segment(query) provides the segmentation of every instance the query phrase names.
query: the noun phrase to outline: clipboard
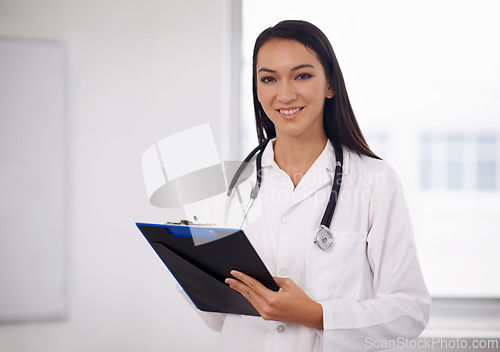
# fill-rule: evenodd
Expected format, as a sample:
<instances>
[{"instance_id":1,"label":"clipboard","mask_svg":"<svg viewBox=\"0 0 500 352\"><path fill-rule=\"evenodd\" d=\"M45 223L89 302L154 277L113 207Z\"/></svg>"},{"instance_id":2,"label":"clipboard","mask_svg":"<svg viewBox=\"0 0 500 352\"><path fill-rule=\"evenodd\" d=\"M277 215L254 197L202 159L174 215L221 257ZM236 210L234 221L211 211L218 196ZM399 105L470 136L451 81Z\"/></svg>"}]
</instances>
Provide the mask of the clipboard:
<instances>
[{"instance_id":1,"label":"clipboard","mask_svg":"<svg viewBox=\"0 0 500 352\"><path fill-rule=\"evenodd\" d=\"M278 291L279 289L274 280L243 231L235 229L180 225L135 223L151 246L192 301L196 307L202 311L245 315L260 316L253 306L239 293L230 288L224 281L227 277L232 277L229 272L234 269L251 276L273 291Z\"/></svg>"}]
</instances>

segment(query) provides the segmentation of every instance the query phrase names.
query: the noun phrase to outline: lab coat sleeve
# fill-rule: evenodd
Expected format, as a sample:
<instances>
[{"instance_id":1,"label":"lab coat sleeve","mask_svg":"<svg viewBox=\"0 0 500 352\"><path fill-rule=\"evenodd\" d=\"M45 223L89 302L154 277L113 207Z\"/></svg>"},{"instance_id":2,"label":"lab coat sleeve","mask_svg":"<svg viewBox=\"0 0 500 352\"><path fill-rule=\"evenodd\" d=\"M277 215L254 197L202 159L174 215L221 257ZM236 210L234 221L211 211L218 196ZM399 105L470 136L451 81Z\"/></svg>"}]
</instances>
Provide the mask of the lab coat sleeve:
<instances>
[{"instance_id":1,"label":"lab coat sleeve","mask_svg":"<svg viewBox=\"0 0 500 352\"><path fill-rule=\"evenodd\" d=\"M345 299L338 299L322 302L324 326L323 335L323 351L368 351L384 349L388 344L418 337L426 326L429 318L430 298L424 282L417 256L412 227L399 180L390 167L385 166L383 172L384 177L378 179L373 188L369 208L369 225L366 252L372 273L374 294L372 298L360 301Z\"/></svg>"},{"instance_id":2,"label":"lab coat sleeve","mask_svg":"<svg viewBox=\"0 0 500 352\"><path fill-rule=\"evenodd\" d=\"M215 331L220 332L222 328L225 319L227 315L223 313L219 313L205 312L200 310L196 307L192 301L179 284L177 284L177 290L184 298L188 303L198 314L209 328Z\"/></svg>"}]
</instances>

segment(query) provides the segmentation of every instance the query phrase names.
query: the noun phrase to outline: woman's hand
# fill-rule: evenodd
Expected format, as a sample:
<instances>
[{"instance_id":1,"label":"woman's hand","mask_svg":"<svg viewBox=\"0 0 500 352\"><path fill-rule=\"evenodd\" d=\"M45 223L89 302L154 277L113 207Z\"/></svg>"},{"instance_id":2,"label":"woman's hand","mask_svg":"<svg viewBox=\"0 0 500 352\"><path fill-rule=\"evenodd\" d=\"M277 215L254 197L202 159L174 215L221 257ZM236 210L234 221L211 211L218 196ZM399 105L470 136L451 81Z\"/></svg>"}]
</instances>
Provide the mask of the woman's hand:
<instances>
[{"instance_id":1,"label":"woman's hand","mask_svg":"<svg viewBox=\"0 0 500 352\"><path fill-rule=\"evenodd\" d=\"M279 288L278 293L270 290L253 278L240 272L234 270L230 273L237 279L228 278L224 281L229 285L229 287L243 295L254 307L265 320L272 320L281 322L298 324L318 329L323 329L323 317L322 306L313 300L292 280L288 278L273 277Z\"/></svg>"}]
</instances>

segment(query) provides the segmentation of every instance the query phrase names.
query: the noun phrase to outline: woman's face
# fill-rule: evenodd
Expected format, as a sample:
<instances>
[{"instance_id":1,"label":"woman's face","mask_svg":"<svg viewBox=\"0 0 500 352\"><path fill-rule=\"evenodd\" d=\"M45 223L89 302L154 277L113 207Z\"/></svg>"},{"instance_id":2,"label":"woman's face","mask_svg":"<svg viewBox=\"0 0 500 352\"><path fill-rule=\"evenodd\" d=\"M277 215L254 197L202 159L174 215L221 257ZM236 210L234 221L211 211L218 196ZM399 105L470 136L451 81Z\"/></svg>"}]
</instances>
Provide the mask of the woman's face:
<instances>
[{"instance_id":1,"label":"woman's face","mask_svg":"<svg viewBox=\"0 0 500 352\"><path fill-rule=\"evenodd\" d=\"M256 65L257 79L257 96L266 114L274 124L276 131L277 139L285 136L303 139L318 138L325 136L323 125L323 113L325 98L331 98L333 93L325 76L324 69L316 54L297 41L286 39L271 39L262 45L257 55Z\"/></svg>"}]
</instances>

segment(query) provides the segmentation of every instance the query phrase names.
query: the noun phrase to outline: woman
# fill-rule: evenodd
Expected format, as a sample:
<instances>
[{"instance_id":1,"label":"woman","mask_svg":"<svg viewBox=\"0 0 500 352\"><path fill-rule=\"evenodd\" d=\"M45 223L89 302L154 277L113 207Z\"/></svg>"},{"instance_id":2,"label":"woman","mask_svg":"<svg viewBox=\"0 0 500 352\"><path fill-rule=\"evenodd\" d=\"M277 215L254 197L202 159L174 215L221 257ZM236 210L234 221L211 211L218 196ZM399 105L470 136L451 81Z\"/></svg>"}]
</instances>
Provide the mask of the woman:
<instances>
[{"instance_id":1,"label":"woman","mask_svg":"<svg viewBox=\"0 0 500 352\"><path fill-rule=\"evenodd\" d=\"M253 57L253 89L257 132L260 142L270 139L262 153L261 185L258 197L260 216L242 227L280 287L278 292L271 291L244 273L233 271L225 283L249 300L262 317L202 314L210 326L221 331L220 351L355 351L374 350L392 341L417 337L428 323L430 299L419 267L411 226L399 181L390 167L382 161L369 149L359 128L350 105L342 75L330 43L323 33L310 23L299 21L285 21L265 30L256 40ZM337 161L334 153L341 150L343 159L341 188L330 229L333 235L333 246L323 251L314 240L330 197Z\"/></svg>"}]
</instances>

